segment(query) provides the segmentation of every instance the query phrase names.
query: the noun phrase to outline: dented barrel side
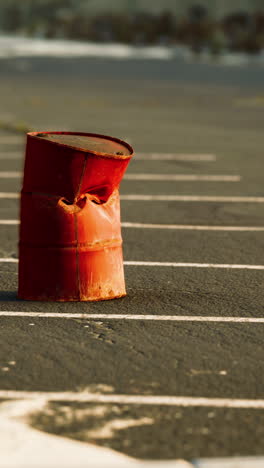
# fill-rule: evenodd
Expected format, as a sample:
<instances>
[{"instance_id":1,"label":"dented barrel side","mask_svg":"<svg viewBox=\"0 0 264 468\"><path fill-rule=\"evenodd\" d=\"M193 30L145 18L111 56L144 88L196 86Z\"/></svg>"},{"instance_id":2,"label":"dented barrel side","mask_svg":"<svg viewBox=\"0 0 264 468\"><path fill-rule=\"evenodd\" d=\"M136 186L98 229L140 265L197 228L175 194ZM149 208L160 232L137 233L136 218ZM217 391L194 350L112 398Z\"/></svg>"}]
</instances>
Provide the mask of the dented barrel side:
<instances>
[{"instance_id":1,"label":"dented barrel side","mask_svg":"<svg viewBox=\"0 0 264 468\"><path fill-rule=\"evenodd\" d=\"M90 301L110 299L124 296L126 294L124 277L120 217L119 184L133 154L132 148L119 140L92 134L77 134L65 132L62 135L75 135L106 140L105 147L110 142L112 151L108 154L63 144L38 137L38 133L28 133L23 187L21 194L21 214L19 256L19 288L18 295L21 299L51 301ZM119 154L114 154L115 142L118 144ZM120 154L120 145L124 146L126 155ZM61 135L57 131L48 135Z\"/></svg>"}]
</instances>

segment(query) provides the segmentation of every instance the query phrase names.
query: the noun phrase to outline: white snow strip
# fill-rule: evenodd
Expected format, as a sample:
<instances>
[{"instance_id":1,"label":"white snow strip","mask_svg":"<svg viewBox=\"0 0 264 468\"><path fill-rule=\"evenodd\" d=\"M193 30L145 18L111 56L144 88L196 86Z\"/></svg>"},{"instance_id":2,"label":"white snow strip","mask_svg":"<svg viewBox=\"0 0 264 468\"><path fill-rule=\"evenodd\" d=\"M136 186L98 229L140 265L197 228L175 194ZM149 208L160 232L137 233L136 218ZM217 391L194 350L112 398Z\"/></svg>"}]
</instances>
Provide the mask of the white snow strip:
<instances>
[{"instance_id":1,"label":"white snow strip","mask_svg":"<svg viewBox=\"0 0 264 468\"><path fill-rule=\"evenodd\" d=\"M132 201L169 201L192 202L212 202L235 203L264 203L264 197L246 196L209 196L187 195L156 195L134 194L121 194L121 200Z\"/></svg>"},{"instance_id":2,"label":"white snow strip","mask_svg":"<svg viewBox=\"0 0 264 468\"><path fill-rule=\"evenodd\" d=\"M79 442L72 439L45 433L30 427L27 422L32 414L36 412L46 412L47 397L42 394L42 396L23 399L20 401L15 398L10 401L0 404L0 441L1 467L10 468L45 468L57 466L65 468L86 468L90 466L98 468L111 467L129 468L136 466L142 466L140 462L107 448L99 447L93 444ZM184 464L178 466L184 468Z\"/></svg>"},{"instance_id":3,"label":"white snow strip","mask_svg":"<svg viewBox=\"0 0 264 468\"><path fill-rule=\"evenodd\" d=\"M122 222L121 224L123 228L144 229L153 229L176 230L183 230L206 231L218 231L239 232L260 232L264 231L264 226L218 226L196 225L187 225L165 224L146 224L142 223ZM13 223L15 224L16 219ZM0 222L1 225L1 219Z\"/></svg>"},{"instance_id":4,"label":"white snow strip","mask_svg":"<svg viewBox=\"0 0 264 468\"><path fill-rule=\"evenodd\" d=\"M166 315L121 314L100 314L76 313L46 312L24 311L0 311L0 317L10 317L8 318L16 317L21 318L25 317L32 318L44 318L67 319L83 319L92 321L101 320L120 320L162 321L185 322L202 322L225 323L264 323L264 318L248 317L230 317L208 316L188 316Z\"/></svg>"},{"instance_id":5,"label":"white snow strip","mask_svg":"<svg viewBox=\"0 0 264 468\"><path fill-rule=\"evenodd\" d=\"M22 172L14 171L0 171L0 178L21 178L22 176Z\"/></svg>"},{"instance_id":6,"label":"white snow strip","mask_svg":"<svg viewBox=\"0 0 264 468\"><path fill-rule=\"evenodd\" d=\"M195 161L202 161L211 162L216 161L216 155L212 154L191 154L171 153L141 153L138 155L136 155L136 159L142 160L146 160L177 161L188 161L190 162Z\"/></svg>"},{"instance_id":7,"label":"white snow strip","mask_svg":"<svg viewBox=\"0 0 264 468\"><path fill-rule=\"evenodd\" d=\"M133 261L124 261L124 265L129 266L140 266L161 267L165 267L188 268L203 268L226 269L236 269L257 270L264 270L264 265L260 265L228 264L218 264L196 263L169 262ZM18 263L18 258L13 258L5 257L0 259L0 263Z\"/></svg>"},{"instance_id":8,"label":"white snow strip","mask_svg":"<svg viewBox=\"0 0 264 468\"><path fill-rule=\"evenodd\" d=\"M106 394L84 392L40 392L22 391L2 390L0 393L0 398L12 400L35 400L57 401L80 402L84 402L105 404L148 405L177 406L186 407L207 407L230 408L264 409L264 399L243 399L221 398L194 397L174 396L152 395Z\"/></svg>"},{"instance_id":9,"label":"white snow strip","mask_svg":"<svg viewBox=\"0 0 264 468\"><path fill-rule=\"evenodd\" d=\"M165 224L148 224L140 223L122 222L121 225L123 228L142 229L152 229L175 230L183 230L206 231L216 231L239 232L264 232L264 226L217 226L195 225L187 225ZM0 225L18 225L21 221L14 219L9 219L5 220L0 220Z\"/></svg>"},{"instance_id":10,"label":"white snow strip","mask_svg":"<svg viewBox=\"0 0 264 468\"><path fill-rule=\"evenodd\" d=\"M172 48L161 46L144 46L140 47L132 46L116 43L104 44L66 40L42 39L28 38L21 36L12 36L2 35L0 38L0 58L11 57L18 57L43 56L71 58L72 57L101 57L117 59L160 59L167 60L172 58L175 54Z\"/></svg>"},{"instance_id":11,"label":"white snow strip","mask_svg":"<svg viewBox=\"0 0 264 468\"><path fill-rule=\"evenodd\" d=\"M133 180L156 181L196 181L229 182L241 182L241 176L237 175L231 176L233 175L209 175L187 174L148 174L150 173L143 174L139 174L129 173L124 175L124 179L129 180Z\"/></svg>"},{"instance_id":12,"label":"white snow strip","mask_svg":"<svg viewBox=\"0 0 264 468\"><path fill-rule=\"evenodd\" d=\"M113 468L152 467L161 468L167 467L180 468L248 468L262 468L264 459L260 457L227 458L217 459L196 459L190 463L184 460L158 461L148 461L138 460L116 452L110 449L60 436L43 432L30 427L29 423L31 415L39 412L46 413L48 400L46 398L37 397L20 400L12 399L0 404L0 444L1 462L5 468L46 468L55 466L86 468L90 466L97 468Z\"/></svg>"}]
</instances>

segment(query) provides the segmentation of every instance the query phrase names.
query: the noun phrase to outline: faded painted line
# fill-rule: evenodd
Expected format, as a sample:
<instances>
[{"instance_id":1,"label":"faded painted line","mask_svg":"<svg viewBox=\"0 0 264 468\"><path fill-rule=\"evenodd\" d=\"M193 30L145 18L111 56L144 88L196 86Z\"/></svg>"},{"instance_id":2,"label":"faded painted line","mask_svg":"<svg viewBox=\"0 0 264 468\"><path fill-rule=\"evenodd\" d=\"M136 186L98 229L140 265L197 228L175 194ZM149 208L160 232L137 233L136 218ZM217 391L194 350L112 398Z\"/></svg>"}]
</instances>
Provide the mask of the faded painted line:
<instances>
[{"instance_id":1,"label":"faded painted line","mask_svg":"<svg viewBox=\"0 0 264 468\"><path fill-rule=\"evenodd\" d=\"M233 175L209 175L187 174L153 174L145 173L139 174L129 173L124 175L124 179L129 180L157 181L197 181L220 182L241 182L241 176L237 175L231 176Z\"/></svg>"},{"instance_id":2,"label":"faded painted line","mask_svg":"<svg viewBox=\"0 0 264 468\"><path fill-rule=\"evenodd\" d=\"M203 196L169 195L153 195L123 194L120 198L124 201L162 201L166 202L168 201L191 202L207 202L230 203L264 203L264 197L246 196L247 197L239 196ZM0 192L0 199L18 199L21 195L17 192Z\"/></svg>"},{"instance_id":3,"label":"faded painted line","mask_svg":"<svg viewBox=\"0 0 264 468\"><path fill-rule=\"evenodd\" d=\"M216 231L239 232L264 232L264 226L217 226L195 225L187 225L165 224L148 224L140 223L122 222L121 225L123 228L144 229L153 229L176 230L183 230L206 231ZM0 225L16 225L20 224L20 220L10 219L5 220L0 220Z\"/></svg>"},{"instance_id":4,"label":"faded painted line","mask_svg":"<svg viewBox=\"0 0 264 468\"><path fill-rule=\"evenodd\" d=\"M0 178L20 178L22 177L22 173L17 171L0 171Z\"/></svg>"},{"instance_id":5,"label":"faded painted line","mask_svg":"<svg viewBox=\"0 0 264 468\"><path fill-rule=\"evenodd\" d=\"M20 224L19 220L9 219L7 220L0 220L0 225L16 225Z\"/></svg>"},{"instance_id":6,"label":"faded painted line","mask_svg":"<svg viewBox=\"0 0 264 468\"><path fill-rule=\"evenodd\" d=\"M17 159L17 160L22 159L22 157L25 155L21 152L22 153L14 152L0 152L0 160L4 160Z\"/></svg>"},{"instance_id":7,"label":"faded painted line","mask_svg":"<svg viewBox=\"0 0 264 468\"><path fill-rule=\"evenodd\" d=\"M18 259L16 258L0 258L0 263L18 263Z\"/></svg>"},{"instance_id":8,"label":"faded painted line","mask_svg":"<svg viewBox=\"0 0 264 468\"><path fill-rule=\"evenodd\" d=\"M199 161L212 162L216 161L216 156L208 154L201 155L197 154L173 154L167 153L169 154L149 153L151 154L142 153L136 156L136 160L166 161L187 161L192 162ZM20 159L22 154L19 152L5 153L7 152L0 152L0 159L6 159L6 155L15 159ZM128 141L127 138L123 140ZM1 145L1 140L0 143Z\"/></svg>"},{"instance_id":9,"label":"faded painted line","mask_svg":"<svg viewBox=\"0 0 264 468\"><path fill-rule=\"evenodd\" d=\"M124 265L129 266L140 266L161 267L165 267L188 268L203 268L226 269L238 269L259 270L264 270L264 265L260 265L228 264L218 264L196 263L190 263L168 262L162 262L140 261L124 261ZM11 258L5 257L0 259L0 263L18 263L18 258Z\"/></svg>"},{"instance_id":10,"label":"faded painted line","mask_svg":"<svg viewBox=\"0 0 264 468\"><path fill-rule=\"evenodd\" d=\"M207 407L230 408L235 408L239 409L243 408L252 409L264 409L264 400L260 399L243 399L215 398L174 396L152 395L135 395L113 394L104 394L84 392L40 392L22 391L2 390L0 393L0 398L12 400L24 400L43 399L47 401L63 401L78 402L122 404L141 405L155 405L170 406L193 407Z\"/></svg>"},{"instance_id":11,"label":"faded painted line","mask_svg":"<svg viewBox=\"0 0 264 468\"><path fill-rule=\"evenodd\" d=\"M197 181L220 182L241 182L241 176L237 175L232 176L230 175L208 175L186 174L143 174L126 174L123 178L127 180L160 181ZM22 172L14 171L0 171L0 178L22 178Z\"/></svg>"},{"instance_id":12,"label":"faded painted line","mask_svg":"<svg viewBox=\"0 0 264 468\"><path fill-rule=\"evenodd\" d=\"M159 262L137 261L125 261L124 264L128 266L150 266L155 267L153 266L167 267L190 268L212 268L219 269L217 268L224 269L241 269L260 270L264 270L264 265L254 265L232 264L218 264L196 263L189 263L167 262Z\"/></svg>"},{"instance_id":13,"label":"faded painted line","mask_svg":"<svg viewBox=\"0 0 264 468\"><path fill-rule=\"evenodd\" d=\"M237 106L254 107L264 107L264 96L262 95L258 96L251 96L253 97L242 98L234 100L234 104Z\"/></svg>"},{"instance_id":14,"label":"faded painted line","mask_svg":"<svg viewBox=\"0 0 264 468\"><path fill-rule=\"evenodd\" d=\"M133 194L121 194L121 200L132 201L165 201L194 202L207 202L240 203L264 203L264 197L246 196L214 196L178 195L155 195Z\"/></svg>"},{"instance_id":15,"label":"faded painted line","mask_svg":"<svg viewBox=\"0 0 264 468\"><path fill-rule=\"evenodd\" d=\"M100 320L121 320L162 321L185 322L203 322L226 323L264 323L264 318L248 317L230 317L208 316L187 316L165 315L151 315L129 314L100 314L78 313L42 312L28 311L0 311L0 317L15 317L44 318L51 318L60 319L62 318L71 319Z\"/></svg>"},{"instance_id":16,"label":"faded painted line","mask_svg":"<svg viewBox=\"0 0 264 468\"><path fill-rule=\"evenodd\" d=\"M212 154L194 154L172 153L141 153L135 157L137 158L135 159L144 160L159 160L164 161L168 160L168 161L172 160L177 161L205 161L207 162L216 161L216 155Z\"/></svg>"},{"instance_id":17,"label":"faded painted line","mask_svg":"<svg viewBox=\"0 0 264 468\"><path fill-rule=\"evenodd\" d=\"M123 222L121 224L123 228L149 229L154 229L177 230L186 230L209 231L224 231L237 232L235 231L242 232L253 231L260 232L264 231L264 226L223 226L217 226L195 225L187 225L165 224L151 224L137 223ZM1 225L1 220L0 223Z\"/></svg>"},{"instance_id":18,"label":"faded painted line","mask_svg":"<svg viewBox=\"0 0 264 468\"><path fill-rule=\"evenodd\" d=\"M3 144L16 143L23 143L25 139L25 135L20 135L22 136L6 134L5 135L1 134L0 137L0 144L5 143Z\"/></svg>"},{"instance_id":19,"label":"faded painted line","mask_svg":"<svg viewBox=\"0 0 264 468\"><path fill-rule=\"evenodd\" d=\"M18 199L20 196L21 195L17 192L0 192L0 199Z\"/></svg>"}]
</instances>

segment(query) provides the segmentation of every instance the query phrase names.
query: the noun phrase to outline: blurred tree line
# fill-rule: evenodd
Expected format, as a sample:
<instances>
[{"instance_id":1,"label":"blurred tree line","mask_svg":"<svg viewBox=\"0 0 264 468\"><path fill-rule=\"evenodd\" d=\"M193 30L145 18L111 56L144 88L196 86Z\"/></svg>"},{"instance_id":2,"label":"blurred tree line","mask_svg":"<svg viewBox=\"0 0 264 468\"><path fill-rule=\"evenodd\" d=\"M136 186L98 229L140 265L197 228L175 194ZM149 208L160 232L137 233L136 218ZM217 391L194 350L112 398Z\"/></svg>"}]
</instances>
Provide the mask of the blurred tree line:
<instances>
[{"instance_id":1,"label":"blurred tree line","mask_svg":"<svg viewBox=\"0 0 264 468\"><path fill-rule=\"evenodd\" d=\"M22 0L0 0L0 27L2 31L10 33L23 34L31 37L62 38L101 42L119 42L140 45L174 45L181 44L189 46L197 53L206 48L217 54L223 50L244 51L251 53L257 53L264 49L264 10L251 13L240 11L235 12L217 21L212 18L205 7L195 4L187 10L185 16L177 16L168 11L157 14L146 12L117 12L93 13L85 7L87 2L79 0Z\"/></svg>"}]
</instances>

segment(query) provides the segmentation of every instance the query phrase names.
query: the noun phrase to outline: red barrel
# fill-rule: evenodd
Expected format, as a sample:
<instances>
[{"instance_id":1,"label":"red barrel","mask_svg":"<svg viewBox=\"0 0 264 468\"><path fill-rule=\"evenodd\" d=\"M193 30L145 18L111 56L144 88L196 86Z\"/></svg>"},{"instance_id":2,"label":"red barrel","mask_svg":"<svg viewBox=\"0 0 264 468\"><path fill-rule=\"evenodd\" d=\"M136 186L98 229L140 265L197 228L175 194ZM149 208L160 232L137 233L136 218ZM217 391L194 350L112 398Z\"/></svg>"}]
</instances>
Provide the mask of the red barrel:
<instances>
[{"instance_id":1,"label":"red barrel","mask_svg":"<svg viewBox=\"0 0 264 468\"><path fill-rule=\"evenodd\" d=\"M21 214L19 256L19 286L18 295L21 299L51 301L90 301L110 299L126 295L123 266L122 245L120 222L119 185L133 153L133 149L126 143L114 138L93 134L65 132L53 132L37 133L28 133L23 187L21 194Z\"/></svg>"}]
</instances>

